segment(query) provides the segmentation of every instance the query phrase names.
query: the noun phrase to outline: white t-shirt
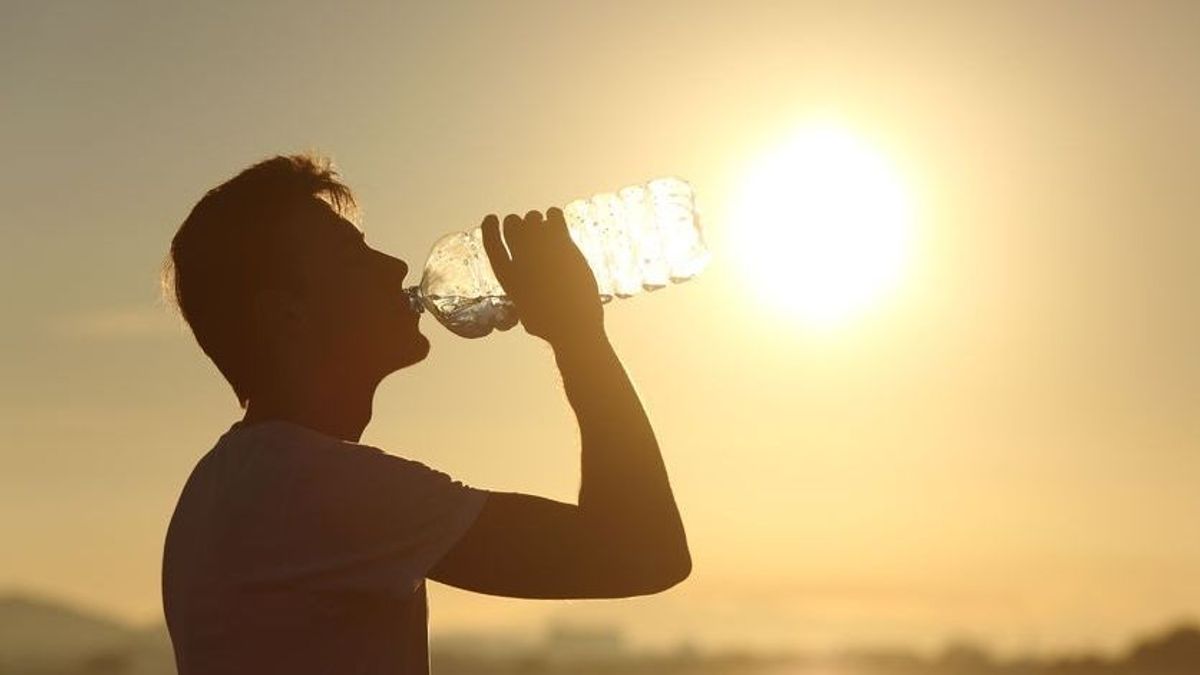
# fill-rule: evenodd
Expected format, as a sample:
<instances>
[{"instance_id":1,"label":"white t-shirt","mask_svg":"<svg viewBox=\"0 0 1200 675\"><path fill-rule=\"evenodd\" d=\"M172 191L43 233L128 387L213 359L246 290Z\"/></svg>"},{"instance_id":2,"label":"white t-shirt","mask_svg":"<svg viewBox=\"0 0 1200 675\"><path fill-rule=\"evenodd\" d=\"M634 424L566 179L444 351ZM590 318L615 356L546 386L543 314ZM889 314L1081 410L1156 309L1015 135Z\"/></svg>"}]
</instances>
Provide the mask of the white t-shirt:
<instances>
[{"instance_id":1,"label":"white t-shirt","mask_svg":"<svg viewBox=\"0 0 1200 675\"><path fill-rule=\"evenodd\" d=\"M488 494L423 464L384 453L376 448L341 440L289 422L267 421L248 425L238 421L196 465L181 494L166 536L162 577L164 607L180 675L287 673L426 675L429 671L425 574L472 525Z\"/></svg>"}]
</instances>

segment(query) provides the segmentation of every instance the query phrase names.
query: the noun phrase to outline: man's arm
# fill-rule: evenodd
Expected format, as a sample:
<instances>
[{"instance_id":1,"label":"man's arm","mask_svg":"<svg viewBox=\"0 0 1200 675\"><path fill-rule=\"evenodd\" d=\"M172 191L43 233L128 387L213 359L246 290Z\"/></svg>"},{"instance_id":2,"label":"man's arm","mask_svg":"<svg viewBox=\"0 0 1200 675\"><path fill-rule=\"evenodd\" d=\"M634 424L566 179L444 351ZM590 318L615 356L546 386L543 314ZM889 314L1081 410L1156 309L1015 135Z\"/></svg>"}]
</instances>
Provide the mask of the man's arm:
<instances>
[{"instance_id":1,"label":"man's arm","mask_svg":"<svg viewBox=\"0 0 1200 675\"><path fill-rule=\"evenodd\" d=\"M605 335L595 279L568 236L561 212L552 208L546 225L534 211L523 222L511 216L505 222L505 236L513 252L511 261L499 257L497 223L484 220L485 243L498 277L514 300L526 330L551 342L566 394L579 422L581 441L581 483L578 506L530 495L492 492L472 527L427 575L434 580L477 592L527 598L578 598L621 597L653 593L671 587L690 575L691 563L686 537L654 432L630 380Z\"/></svg>"}]
</instances>

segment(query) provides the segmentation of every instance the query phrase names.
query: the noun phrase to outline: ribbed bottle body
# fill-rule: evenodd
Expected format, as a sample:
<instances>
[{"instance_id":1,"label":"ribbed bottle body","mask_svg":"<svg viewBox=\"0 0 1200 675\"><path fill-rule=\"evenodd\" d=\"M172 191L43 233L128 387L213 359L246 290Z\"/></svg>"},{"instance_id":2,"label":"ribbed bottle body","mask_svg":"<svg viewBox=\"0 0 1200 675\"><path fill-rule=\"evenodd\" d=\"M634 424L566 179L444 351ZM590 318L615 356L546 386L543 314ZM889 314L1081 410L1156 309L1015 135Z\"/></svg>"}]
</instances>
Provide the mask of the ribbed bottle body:
<instances>
[{"instance_id":1,"label":"ribbed bottle body","mask_svg":"<svg viewBox=\"0 0 1200 675\"><path fill-rule=\"evenodd\" d=\"M569 233L594 273L602 300L607 301L614 297L627 297L692 278L705 267L711 255L705 245L691 185L682 179L667 177L569 202L563 209ZM514 307L494 275L482 243L482 230L450 233L436 242L425 265L419 292L421 304L450 330L464 337L482 337L494 329L506 330L517 323Z\"/></svg>"}]
</instances>

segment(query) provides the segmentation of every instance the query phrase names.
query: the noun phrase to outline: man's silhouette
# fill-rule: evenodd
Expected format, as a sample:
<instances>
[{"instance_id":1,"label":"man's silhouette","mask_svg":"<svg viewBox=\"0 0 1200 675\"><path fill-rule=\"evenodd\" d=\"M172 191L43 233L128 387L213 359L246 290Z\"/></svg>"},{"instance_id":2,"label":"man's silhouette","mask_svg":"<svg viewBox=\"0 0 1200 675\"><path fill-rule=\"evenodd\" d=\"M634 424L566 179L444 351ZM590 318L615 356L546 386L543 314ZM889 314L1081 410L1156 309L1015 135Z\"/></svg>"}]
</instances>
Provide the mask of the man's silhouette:
<instances>
[{"instance_id":1,"label":"man's silhouette","mask_svg":"<svg viewBox=\"0 0 1200 675\"><path fill-rule=\"evenodd\" d=\"M402 291L408 265L365 244L362 233L345 216L353 196L325 161L305 156L280 156L261 162L207 193L195 206L172 241L167 280L200 345L232 386L245 413L198 462L182 491L166 537L162 576L164 607L180 674L253 673L428 673L426 578L480 593L525 598L611 598L657 593L687 578L692 567L686 539L652 427L605 333L595 279L569 237L560 210L504 218L488 216L483 223L487 253L527 332L550 343L580 429L582 475L578 506L532 495L476 489L430 467L357 443L371 417L373 394L384 376L425 359L430 348ZM478 447L478 453L502 452L498 447Z\"/></svg>"}]
</instances>

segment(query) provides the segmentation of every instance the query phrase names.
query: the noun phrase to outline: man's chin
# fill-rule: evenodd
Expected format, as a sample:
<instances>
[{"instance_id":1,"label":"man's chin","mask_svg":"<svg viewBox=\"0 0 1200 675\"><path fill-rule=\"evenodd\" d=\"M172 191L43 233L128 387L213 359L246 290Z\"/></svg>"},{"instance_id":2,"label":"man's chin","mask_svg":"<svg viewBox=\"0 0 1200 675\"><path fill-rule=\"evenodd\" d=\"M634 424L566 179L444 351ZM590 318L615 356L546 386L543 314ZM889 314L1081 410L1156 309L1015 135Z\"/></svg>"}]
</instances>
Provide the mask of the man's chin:
<instances>
[{"instance_id":1,"label":"man's chin","mask_svg":"<svg viewBox=\"0 0 1200 675\"><path fill-rule=\"evenodd\" d=\"M399 362L395 369L396 371L416 364L427 358L431 348L430 342L423 334L417 333L416 337L405 345L404 349L399 355Z\"/></svg>"}]
</instances>

